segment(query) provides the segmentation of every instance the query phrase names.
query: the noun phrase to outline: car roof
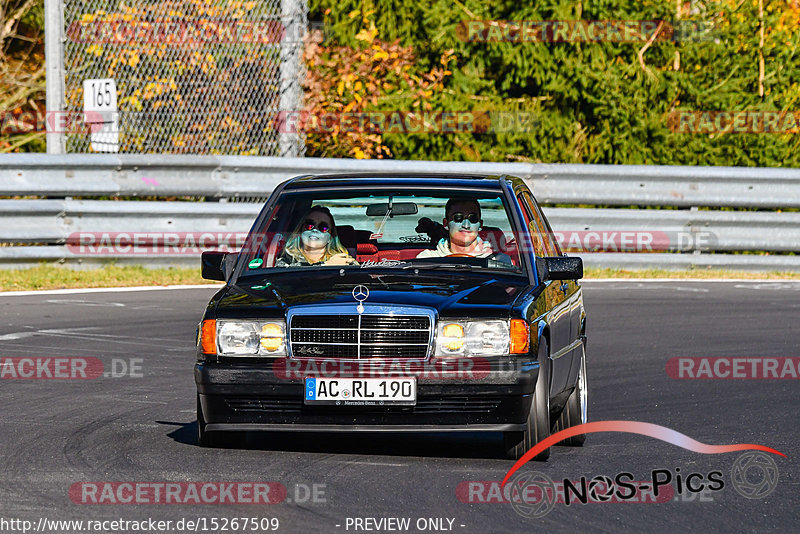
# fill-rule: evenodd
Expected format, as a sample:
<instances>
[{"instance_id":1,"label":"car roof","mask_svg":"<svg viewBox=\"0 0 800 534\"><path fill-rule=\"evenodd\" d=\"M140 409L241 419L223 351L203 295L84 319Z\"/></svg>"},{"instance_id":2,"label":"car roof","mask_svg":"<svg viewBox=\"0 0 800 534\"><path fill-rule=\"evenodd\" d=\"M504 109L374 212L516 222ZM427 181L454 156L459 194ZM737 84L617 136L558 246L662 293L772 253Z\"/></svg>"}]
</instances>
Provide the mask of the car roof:
<instances>
[{"instance_id":1,"label":"car roof","mask_svg":"<svg viewBox=\"0 0 800 534\"><path fill-rule=\"evenodd\" d=\"M436 173L340 173L336 174L298 176L286 182L284 190L311 188L354 186L409 187L439 187L475 189L499 189L504 180L514 180L510 177L497 175L483 175L477 174L459 175Z\"/></svg>"}]
</instances>

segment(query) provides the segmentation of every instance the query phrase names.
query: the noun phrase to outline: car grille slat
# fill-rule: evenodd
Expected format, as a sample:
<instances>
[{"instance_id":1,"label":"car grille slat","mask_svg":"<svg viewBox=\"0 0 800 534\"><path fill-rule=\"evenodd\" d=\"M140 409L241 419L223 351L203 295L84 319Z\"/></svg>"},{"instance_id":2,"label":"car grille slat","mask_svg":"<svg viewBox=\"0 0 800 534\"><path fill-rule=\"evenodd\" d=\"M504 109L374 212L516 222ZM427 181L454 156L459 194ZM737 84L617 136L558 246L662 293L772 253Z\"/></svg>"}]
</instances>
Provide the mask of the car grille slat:
<instances>
[{"instance_id":1,"label":"car grille slat","mask_svg":"<svg viewBox=\"0 0 800 534\"><path fill-rule=\"evenodd\" d=\"M431 321L429 316L365 314L361 315L333 314L294 314L289 325L289 337L293 357L360 359L379 358L395 358L424 359L429 355L431 336Z\"/></svg>"},{"instance_id":2,"label":"car grille slat","mask_svg":"<svg viewBox=\"0 0 800 534\"><path fill-rule=\"evenodd\" d=\"M415 406L374 406L360 407L357 411L385 413L395 411L436 414L455 413L461 414L468 413L490 413L497 409L501 403L501 399L496 397L481 397L477 398L465 397L448 397L443 399L437 398L419 398ZM236 412L298 413L305 411L322 411L334 409L327 406L317 407L305 406L301 398L231 398L226 400L228 407Z\"/></svg>"},{"instance_id":3,"label":"car grille slat","mask_svg":"<svg viewBox=\"0 0 800 534\"><path fill-rule=\"evenodd\" d=\"M293 329L291 333L291 341L294 343L304 342L305 343L342 343L353 344L357 343L357 330L295 330Z\"/></svg>"},{"instance_id":4,"label":"car grille slat","mask_svg":"<svg viewBox=\"0 0 800 534\"><path fill-rule=\"evenodd\" d=\"M361 330L361 343L379 343L383 342L390 343L402 343L427 344L429 337L429 331L413 331L379 330Z\"/></svg>"},{"instance_id":5,"label":"car grille slat","mask_svg":"<svg viewBox=\"0 0 800 534\"><path fill-rule=\"evenodd\" d=\"M299 413L302 409L302 402L292 398L287 399L275 398L230 398L225 401L233 411L240 412L256 412Z\"/></svg>"},{"instance_id":6,"label":"car grille slat","mask_svg":"<svg viewBox=\"0 0 800 534\"><path fill-rule=\"evenodd\" d=\"M346 329L354 329L358 327L358 315L298 315L293 317L292 328L307 328L316 329L323 328Z\"/></svg>"},{"instance_id":7,"label":"car grille slat","mask_svg":"<svg viewBox=\"0 0 800 534\"><path fill-rule=\"evenodd\" d=\"M405 330L409 329L428 330L430 326L428 316L410 317L400 317L384 315L362 315L361 329L400 329Z\"/></svg>"}]
</instances>

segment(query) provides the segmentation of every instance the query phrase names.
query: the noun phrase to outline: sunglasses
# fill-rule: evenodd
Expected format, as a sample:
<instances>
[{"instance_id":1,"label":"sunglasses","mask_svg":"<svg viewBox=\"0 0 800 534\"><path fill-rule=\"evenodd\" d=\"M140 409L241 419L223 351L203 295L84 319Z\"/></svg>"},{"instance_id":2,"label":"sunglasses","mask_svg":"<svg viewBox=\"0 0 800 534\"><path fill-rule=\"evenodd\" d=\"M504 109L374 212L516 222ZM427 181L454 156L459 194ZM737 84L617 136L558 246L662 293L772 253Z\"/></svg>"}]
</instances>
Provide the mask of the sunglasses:
<instances>
[{"instance_id":1,"label":"sunglasses","mask_svg":"<svg viewBox=\"0 0 800 534\"><path fill-rule=\"evenodd\" d=\"M302 227L304 231L310 231L316 229L321 232L325 233L329 232L330 228L329 224L325 222L313 223L315 222L311 220L307 220Z\"/></svg>"},{"instance_id":2,"label":"sunglasses","mask_svg":"<svg viewBox=\"0 0 800 534\"><path fill-rule=\"evenodd\" d=\"M476 224L482 220L479 215L475 213L471 213L466 216L462 212L457 212L451 215L450 220L456 223L462 223L465 218L472 224Z\"/></svg>"}]
</instances>

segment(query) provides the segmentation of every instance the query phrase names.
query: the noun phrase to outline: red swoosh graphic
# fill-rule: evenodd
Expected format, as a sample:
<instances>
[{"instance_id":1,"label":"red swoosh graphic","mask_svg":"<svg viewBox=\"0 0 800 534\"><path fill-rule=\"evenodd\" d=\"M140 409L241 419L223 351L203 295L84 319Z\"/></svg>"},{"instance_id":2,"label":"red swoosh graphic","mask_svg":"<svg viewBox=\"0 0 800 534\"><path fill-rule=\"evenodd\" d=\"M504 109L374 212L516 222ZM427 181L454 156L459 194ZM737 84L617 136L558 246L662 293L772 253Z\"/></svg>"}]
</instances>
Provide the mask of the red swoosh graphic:
<instances>
[{"instance_id":1,"label":"red swoosh graphic","mask_svg":"<svg viewBox=\"0 0 800 534\"><path fill-rule=\"evenodd\" d=\"M558 432L541 441L520 458L507 473L501 484L501 488L516 471L538 454L553 445L567 438L580 434L586 434L600 432L621 432L639 434L655 438L678 446L694 452L705 454L716 454L748 450L757 450L784 456L786 455L774 449L761 445L753 444L712 445L702 443L674 430L656 424L634 421L599 421L574 426Z\"/></svg>"}]
</instances>

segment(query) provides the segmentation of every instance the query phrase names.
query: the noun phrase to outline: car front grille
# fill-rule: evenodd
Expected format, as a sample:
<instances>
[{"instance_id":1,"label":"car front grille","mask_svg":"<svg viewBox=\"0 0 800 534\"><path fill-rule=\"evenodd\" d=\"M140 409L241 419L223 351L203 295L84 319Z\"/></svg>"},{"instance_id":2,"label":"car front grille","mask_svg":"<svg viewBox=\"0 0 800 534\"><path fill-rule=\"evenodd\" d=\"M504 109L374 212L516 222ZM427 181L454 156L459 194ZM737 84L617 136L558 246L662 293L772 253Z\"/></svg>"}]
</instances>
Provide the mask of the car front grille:
<instances>
[{"instance_id":1,"label":"car front grille","mask_svg":"<svg viewBox=\"0 0 800 534\"><path fill-rule=\"evenodd\" d=\"M399 358L422 359L428 357L431 338L431 318L425 315L407 315L403 316L370 314L352 315L294 314L291 319L289 327L292 357L357 359L376 358Z\"/></svg>"},{"instance_id":2,"label":"car front grille","mask_svg":"<svg viewBox=\"0 0 800 534\"><path fill-rule=\"evenodd\" d=\"M421 414L468 414L492 413L500 406L502 399L498 397L460 397L449 397L419 398L415 406L368 406L348 409L352 411L381 413L394 412L409 412ZM230 398L225 400L229 408L235 412L244 413L282 413L325 412L339 410L339 407L327 406L304 406L302 398Z\"/></svg>"}]
</instances>

